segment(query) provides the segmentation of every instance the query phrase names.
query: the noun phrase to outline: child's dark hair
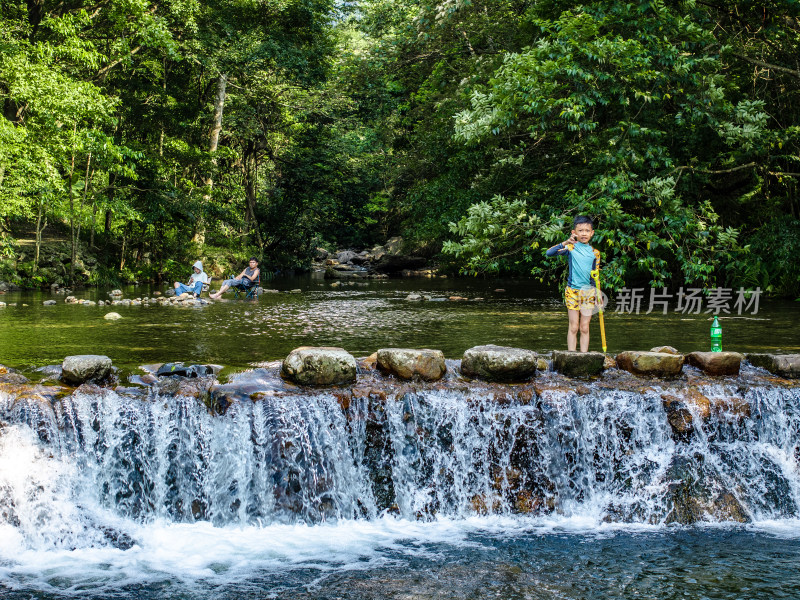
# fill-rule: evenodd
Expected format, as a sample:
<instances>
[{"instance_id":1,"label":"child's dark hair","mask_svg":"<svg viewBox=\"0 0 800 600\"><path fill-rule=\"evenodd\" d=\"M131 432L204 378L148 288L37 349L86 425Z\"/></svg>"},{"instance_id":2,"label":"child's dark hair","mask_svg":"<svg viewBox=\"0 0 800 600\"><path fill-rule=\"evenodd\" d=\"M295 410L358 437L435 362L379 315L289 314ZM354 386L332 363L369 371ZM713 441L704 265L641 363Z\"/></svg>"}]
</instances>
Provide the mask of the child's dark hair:
<instances>
[{"instance_id":1,"label":"child's dark hair","mask_svg":"<svg viewBox=\"0 0 800 600\"><path fill-rule=\"evenodd\" d=\"M253 261L258 263L259 262L257 258L254 256L252 256L249 260L249 261Z\"/></svg>"},{"instance_id":2,"label":"child's dark hair","mask_svg":"<svg viewBox=\"0 0 800 600\"><path fill-rule=\"evenodd\" d=\"M579 215L574 218L573 223L573 229L575 229L578 225L583 224L589 224L593 229L594 225L592 218L588 216L584 215Z\"/></svg>"}]
</instances>

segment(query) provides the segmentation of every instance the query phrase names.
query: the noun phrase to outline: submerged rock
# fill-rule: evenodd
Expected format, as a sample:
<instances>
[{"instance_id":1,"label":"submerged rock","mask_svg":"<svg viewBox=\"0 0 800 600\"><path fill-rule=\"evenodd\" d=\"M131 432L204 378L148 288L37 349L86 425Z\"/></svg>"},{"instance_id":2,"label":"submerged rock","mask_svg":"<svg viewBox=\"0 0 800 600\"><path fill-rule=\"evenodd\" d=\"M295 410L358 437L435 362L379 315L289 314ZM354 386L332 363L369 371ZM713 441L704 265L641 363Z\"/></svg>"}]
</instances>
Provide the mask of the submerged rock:
<instances>
[{"instance_id":1,"label":"submerged rock","mask_svg":"<svg viewBox=\"0 0 800 600\"><path fill-rule=\"evenodd\" d=\"M686 356L686 362L691 365L699 368L708 374L713 376L732 375L738 375L741 361L745 357L741 354L736 352L692 352Z\"/></svg>"},{"instance_id":2,"label":"submerged rock","mask_svg":"<svg viewBox=\"0 0 800 600\"><path fill-rule=\"evenodd\" d=\"M28 379L17 371L15 369L0 365L0 383L17 384L23 384L28 382Z\"/></svg>"},{"instance_id":3,"label":"submerged rock","mask_svg":"<svg viewBox=\"0 0 800 600\"><path fill-rule=\"evenodd\" d=\"M156 372L156 376L160 377L171 376L185 377L192 378L201 377L214 374L214 370L211 366L198 364L186 365L179 362L177 363L167 363L161 366Z\"/></svg>"},{"instance_id":4,"label":"submerged rock","mask_svg":"<svg viewBox=\"0 0 800 600\"><path fill-rule=\"evenodd\" d=\"M301 347L292 351L282 363L281 374L284 378L302 385L337 385L355 382L357 369L355 358L343 349L336 347Z\"/></svg>"},{"instance_id":5,"label":"submerged rock","mask_svg":"<svg viewBox=\"0 0 800 600\"><path fill-rule=\"evenodd\" d=\"M688 525L703 521L728 521L747 523L751 518L734 493L726 487L724 480L713 467L706 464L702 458L691 458L676 455L668 470L666 480L670 482L668 486L669 494L668 499L669 511L665 520L666 524L677 523Z\"/></svg>"},{"instance_id":6,"label":"submerged rock","mask_svg":"<svg viewBox=\"0 0 800 600\"><path fill-rule=\"evenodd\" d=\"M75 384L80 384L89 381L97 382L108 378L111 373L112 362L109 357L101 355L77 355L66 357L62 364L62 380L68 383Z\"/></svg>"},{"instance_id":7,"label":"submerged rock","mask_svg":"<svg viewBox=\"0 0 800 600\"><path fill-rule=\"evenodd\" d=\"M724 398L716 398L711 400L713 414L719 421L729 423L735 423L751 417L751 406L749 402L742 398L738 397L728 397Z\"/></svg>"},{"instance_id":8,"label":"submerged rock","mask_svg":"<svg viewBox=\"0 0 800 600\"><path fill-rule=\"evenodd\" d=\"M377 365L380 370L403 379L419 378L428 381L435 381L441 379L446 371L444 355L441 350L421 349L410 349L391 348L377 350Z\"/></svg>"},{"instance_id":9,"label":"submerged rock","mask_svg":"<svg viewBox=\"0 0 800 600\"><path fill-rule=\"evenodd\" d=\"M681 373L685 356L665 353L634 351L624 351L616 356L616 361L619 368L640 376L673 377L678 377Z\"/></svg>"},{"instance_id":10,"label":"submerged rock","mask_svg":"<svg viewBox=\"0 0 800 600\"><path fill-rule=\"evenodd\" d=\"M601 374L605 367L606 357L603 353L595 352L555 351L553 354L553 370L569 377L588 377Z\"/></svg>"},{"instance_id":11,"label":"submerged rock","mask_svg":"<svg viewBox=\"0 0 800 600\"><path fill-rule=\"evenodd\" d=\"M531 350L491 345L484 345L471 348L464 352L461 364L461 373L467 377L500 382L520 382L528 380L535 375L537 366L537 354Z\"/></svg>"},{"instance_id":12,"label":"submerged rock","mask_svg":"<svg viewBox=\"0 0 800 600\"><path fill-rule=\"evenodd\" d=\"M110 312L104 315L104 319L109 320L117 320L122 318L122 317L119 313L115 312Z\"/></svg>"},{"instance_id":13,"label":"submerged rock","mask_svg":"<svg viewBox=\"0 0 800 600\"><path fill-rule=\"evenodd\" d=\"M800 354L775 355L773 354L747 354L745 358L754 366L764 368L772 373L785 378L800 378Z\"/></svg>"}]
</instances>

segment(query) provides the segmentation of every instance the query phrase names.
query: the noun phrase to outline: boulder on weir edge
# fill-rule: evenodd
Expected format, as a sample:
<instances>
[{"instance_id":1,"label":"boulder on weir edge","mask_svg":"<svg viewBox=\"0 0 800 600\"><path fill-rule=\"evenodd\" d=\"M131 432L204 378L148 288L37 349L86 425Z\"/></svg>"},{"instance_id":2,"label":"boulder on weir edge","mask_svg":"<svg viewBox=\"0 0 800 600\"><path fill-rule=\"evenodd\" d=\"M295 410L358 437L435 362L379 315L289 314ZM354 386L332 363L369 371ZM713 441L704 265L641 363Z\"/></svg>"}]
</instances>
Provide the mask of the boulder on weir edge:
<instances>
[{"instance_id":1,"label":"boulder on weir edge","mask_svg":"<svg viewBox=\"0 0 800 600\"><path fill-rule=\"evenodd\" d=\"M283 361L281 371L283 377L297 384L322 386L327 385L338 385L352 383L356 380L357 367L355 358L342 348L334 347L309 347L305 346L294 349Z\"/></svg>"},{"instance_id":2,"label":"boulder on weir edge","mask_svg":"<svg viewBox=\"0 0 800 600\"><path fill-rule=\"evenodd\" d=\"M676 377L681 374L684 361L684 356L681 354L672 354L655 352L635 351L624 351L616 356L616 360L618 368L640 376L661 377Z\"/></svg>"},{"instance_id":3,"label":"boulder on weir edge","mask_svg":"<svg viewBox=\"0 0 800 600\"><path fill-rule=\"evenodd\" d=\"M428 381L435 381L441 379L447 371L443 351L428 349L415 349L390 348L377 350L377 366L382 372L390 374L402 379L412 379L416 377Z\"/></svg>"},{"instance_id":4,"label":"boulder on weir edge","mask_svg":"<svg viewBox=\"0 0 800 600\"><path fill-rule=\"evenodd\" d=\"M62 380L71 384L81 384L87 382L95 382L104 380L111 374L112 362L109 357L101 355L77 355L66 357L62 364Z\"/></svg>"},{"instance_id":5,"label":"boulder on weir edge","mask_svg":"<svg viewBox=\"0 0 800 600\"><path fill-rule=\"evenodd\" d=\"M27 378L14 369L1 364L0 365L0 383L17 384L23 384L28 382Z\"/></svg>"},{"instance_id":6,"label":"boulder on weir edge","mask_svg":"<svg viewBox=\"0 0 800 600\"><path fill-rule=\"evenodd\" d=\"M697 351L689 353L686 357L686 362L691 365L700 368L706 373L713 376L734 375L739 375L740 365L744 357L742 354L735 352L713 352Z\"/></svg>"},{"instance_id":7,"label":"boulder on weir edge","mask_svg":"<svg viewBox=\"0 0 800 600\"><path fill-rule=\"evenodd\" d=\"M571 377L588 377L601 374L605 367L606 357L604 353L597 352L553 351L553 370L566 376Z\"/></svg>"},{"instance_id":8,"label":"boulder on weir edge","mask_svg":"<svg viewBox=\"0 0 800 600\"><path fill-rule=\"evenodd\" d=\"M661 346L655 347L650 349L650 352L654 352L672 354L676 355L681 354L677 349L671 346Z\"/></svg>"},{"instance_id":9,"label":"boulder on weir edge","mask_svg":"<svg viewBox=\"0 0 800 600\"><path fill-rule=\"evenodd\" d=\"M467 377L499 382L509 383L526 381L535 375L537 366L537 354L531 350L493 345L475 346L465 351L461 363L461 373Z\"/></svg>"},{"instance_id":10,"label":"boulder on weir edge","mask_svg":"<svg viewBox=\"0 0 800 600\"><path fill-rule=\"evenodd\" d=\"M780 355L755 353L746 355L747 359L753 366L763 368L778 376L790 379L800 378L800 354L794 354Z\"/></svg>"}]
</instances>

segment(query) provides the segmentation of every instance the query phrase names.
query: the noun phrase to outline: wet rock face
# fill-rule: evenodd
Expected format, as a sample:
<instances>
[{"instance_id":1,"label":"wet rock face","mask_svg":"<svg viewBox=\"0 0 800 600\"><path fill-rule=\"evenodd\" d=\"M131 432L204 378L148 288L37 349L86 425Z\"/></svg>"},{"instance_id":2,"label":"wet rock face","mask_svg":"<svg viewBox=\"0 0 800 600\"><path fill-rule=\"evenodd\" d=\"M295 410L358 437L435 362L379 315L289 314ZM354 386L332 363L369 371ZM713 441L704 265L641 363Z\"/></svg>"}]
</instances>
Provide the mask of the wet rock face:
<instances>
[{"instance_id":1,"label":"wet rock face","mask_svg":"<svg viewBox=\"0 0 800 600\"><path fill-rule=\"evenodd\" d=\"M68 383L75 384L81 384L89 381L96 382L101 381L108 378L111 373L112 363L110 357L99 355L78 355L66 357L62 364L62 380Z\"/></svg>"},{"instance_id":2,"label":"wet rock face","mask_svg":"<svg viewBox=\"0 0 800 600\"><path fill-rule=\"evenodd\" d=\"M491 345L473 347L464 352L461 364L461 373L466 377L482 379L488 381L506 382L506 383L526 381L536 374L537 356L535 352L529 350Z\"/></svg>"},{"instance_id":3,"label":"wet rock face","mask_svg":"<svg viewBox=\"0 0 800 600\"><path fill-rule=\"evenodd\" d=\"M604 368L606 357L603 353L595 352L555 351L553 354L553 370L569 377L588 377L600 374Z\"/></svg>"},{"instance_id":4,"label":"wet rock face","mask_svg":"<svg viewBox=\"0 0 800 600\"><path fill-rule=\"evenodd\" d=\"M667 478L670 482L668 499L669 511L664 522L668 523L692 524L706 520L746 523L752 519L735 495L729 490L713 467L706 465L702 459L676 456L669 468Z\"/></svg>"},{"instance_id":5,"label":"wet rock face","mask_svg":"<svg viewBox=\"0 0 800 600\"><path fill-rule=\"evenodd\" d=\"M14 369L7 367L3 365L0 365L0 383L17 384L22 384L28 382L28 379Z\"/></svg>"},{"instance_id":6,"label":"wet rock face","mask_svg":"<svg viewBox=\"0 0 800 600\"><path fill-rule=\"evenodd\" d=\"M189 365L185 365L182 363L166 363L160 367L156 373L157 377L172 376L176 376L192 378L201 377L214 374L214 369L207 365L201 365L197 364Z\"/></svg>"},{"instance_id":7,"label":"wet rock face","mask_svg":"<svg viewBox=\"0 0 800 600\"><path fill-rule=\"evenodd\" d=\"M334 347L301 347L292 351L283 362L281 372L282 377L301 385L338 385L356 382L356 359L343 349Z\"/></svg>"},{"instance_id":8,"label":"wet rock face","mask_svg":"<svg viewBox=\"0 0 800 600\"><path fill-rule=\"evenodd\" d=\"M441 350L421 349L408 349L390 348L379 350L377 354L377 366L381 371L403 379L410 379L417 378L427 381L435 381L441 379L446 371L444 355Z\"/></svg>"},{"instance_id":9,"label":"wet rock face","mask_svg":"<svg viewBox=\"0 0 800 600\"><path fill-rule=\"evenodd\" d=\"M663 405L669 423L676 439L686 441L691 437L694 431L694 414L698 417L701 425L708 420L711 413L711 400L694 388L688 388L677 395L671 394L662 394Z\"/></svg>"},{"instance_id":10,"label":"wet rock face","mask_svg":"<svg viewBox=\"0 0 800 600\"><path fill-rule=\"evenodd\" d=\"M652 377L675 377L680 376L685 356L665 353L632 351L626 351L616 355L616 360L618 368L628 371L636 375Z\"/></svg>"},{"instance_id":11,"label":"wet rock face","mask_svg":"<svg viewBox=\"0 0 800 600\"><path fill-rule=\"evenodd\" d=\"M777 355L771 354L747 354L746 358L753 366L764 368L772 373L785 378L800 378L800 354Z\"/></svg>"},{"instance_id":12,"label":"wet rock face","mask_svg":"<svg viewBox=\"0 0 800 600\"><path fill-rule=\"evenodd\" d=\"M700 368L706 373L713 376L734 375L738 375L741 362L744 357L742 354L735 352L692 352L686 356L686 362L691 365Z\"/></svg>"}]
</instances>

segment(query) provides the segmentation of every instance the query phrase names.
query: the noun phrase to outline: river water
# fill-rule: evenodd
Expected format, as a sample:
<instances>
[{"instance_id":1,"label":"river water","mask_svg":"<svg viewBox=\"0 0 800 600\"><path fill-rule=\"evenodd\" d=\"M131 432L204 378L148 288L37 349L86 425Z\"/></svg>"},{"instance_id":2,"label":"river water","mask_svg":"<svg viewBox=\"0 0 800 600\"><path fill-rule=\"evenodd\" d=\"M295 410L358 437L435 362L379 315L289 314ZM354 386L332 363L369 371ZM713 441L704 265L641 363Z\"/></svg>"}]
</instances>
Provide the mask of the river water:
<instances>
[{"instance_id":1,"label":"river water","mask_svg":"<svg viewBox=\"0 0 800 600\"><path fill-rule=\"evenodd\" d=\"M262 295L256 303L230 299L200 308L147 306L94 307L63 304L63 296L26 292L5 294L0 300L18 305L0 309L0 363L20 367L60 364L64 356L75 354L106 354L118 366L130 369L145 364L177 360L218 364L235 369L284 358L293 348L304 345L341 346L356 356L367 356L380 348L397 347L433 348L442 350L447 358L459 358L468 347L490 343L526 348L541 352L566 348L567 317L563 303L550 288L537 287L527 281L468 279L404 279L372 280L334 288L329 281L300 277L279 279L268 284L282 293ZM659 307L648 315L647 291L640 314L616 313L613 302L605 316L608 351L614 353L624 350L647 350L656 345L671 345L684 352L709 349L710 313L686 314L675 311L676 301L672 301L665 316ZM757 315L750 311L721 313L725 349L741 351L800 352L800 303L762 298ZM79 299L108 299L107 290L90 289L74 293ZM124 289L126 298L149 296L156 290L148 286ZM601 350L598 319L593 317L590 349ZM403 300L410 292L430 295L432 301L412 302ZM117 322L105 321L101 316L113 310L124 317ZM59 305L44 307L41 301L56 297ZM467 301L447 301L450 296L467 297ZM294 288L302 291L296 294L286 293Z\"/></svg>"},{"instance_id":2,"label":"river water","mask_svg":"<svg viewBox=\"0 0 800 600\"><path fill-rule=\"evenodd\" d=\"M265 295L257 302L222 302L206 307L113 307L124 319L108 323L101 318L109 307L41 306L42 294L8 294L2 299L19 305L0 309L0 363L32 371L75 353L107 353L120 368L123 386L116 391L84 389L68 393L0 385L0 598L161 598L421 599L448 598L559 599L800 598L800 388L765 378L750 367L741 378L695 383L707 397L742 397L752 409L751 418L697 427L690 442L675 442L661 404L662 384L616 388L613 380L589 383L578 393L558 379L532 403L512 394L504 400L481 388L421 386L379 402L371 396L342 407L334 394L299 390L280 382L274 362L299 345L339 345L359 356L390 346L434 347L457 359L467 347L490 342L544 351L563 347L566 316L556 298L521 283L448 280L371 282L366 286L331 288L327 282L295 279L273 285L303 292ZM188 391L124 387L140 364L180 360L223 364L233 382L265 381L261 399L234 404L224 415L213 415ZM669 344L687 352L707 343L708 315L610 315L606 321L610 352ZM797 304L764 302L754 317L723 319L726 347L739 350L798 351ZM680 495L679 481L709 501L726 494L735 500L734 512L706 510L692 526L673 523ZM432 302L405 302L408 292L430 293ZM451 295L485 299L462 302L439 301ZM150 292L126 289L128 297ZM537 376L546 388L551 374Z\"/></svg>"}]
</instances>

